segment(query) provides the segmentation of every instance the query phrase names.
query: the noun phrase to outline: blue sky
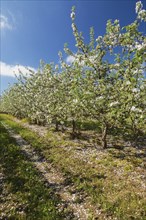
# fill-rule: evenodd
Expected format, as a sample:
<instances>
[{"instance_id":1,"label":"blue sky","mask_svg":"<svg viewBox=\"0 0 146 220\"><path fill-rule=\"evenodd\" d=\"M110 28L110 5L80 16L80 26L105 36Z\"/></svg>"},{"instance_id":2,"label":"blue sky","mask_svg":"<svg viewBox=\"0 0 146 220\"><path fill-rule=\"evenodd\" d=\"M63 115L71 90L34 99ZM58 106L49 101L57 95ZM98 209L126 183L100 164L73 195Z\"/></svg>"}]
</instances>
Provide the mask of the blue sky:
<instances>
[{"instance_id":1,"label":"blue sky","mask_svg":"<svg viewBox=\"0 0 146 220\"><path fill-rule=\"evenodd\" d=\"M23 70L23 66L28 66L37 69L38 66L41 59L48 63L53 62L57 63L59 59L58 56L58 51L63 51L63 45L67 42L70 48L75 51L74 43L75 43L71 27L71 21L70 16L71 8L74 4L76 7L76 23L80 31L82 31L86 41L89 41L89 30L92 25L95 30L95 36L104 35L107 19L119 19L122 26L126 25L134 21L136 16L135 9L136 0L103 0L73 1L69 0L63 1L52 1L50 0L46 1L40 0L6 1L2 0L1 3L1 54L0 58L1 66L1 90L7 88L8 82L12 83L14 82L13 71L17 71L17 64L19 64ZM146 32L144 25L141 28L142 32ZM146 1L141 1L146 9Z\"/></svg>"}]
</instances>

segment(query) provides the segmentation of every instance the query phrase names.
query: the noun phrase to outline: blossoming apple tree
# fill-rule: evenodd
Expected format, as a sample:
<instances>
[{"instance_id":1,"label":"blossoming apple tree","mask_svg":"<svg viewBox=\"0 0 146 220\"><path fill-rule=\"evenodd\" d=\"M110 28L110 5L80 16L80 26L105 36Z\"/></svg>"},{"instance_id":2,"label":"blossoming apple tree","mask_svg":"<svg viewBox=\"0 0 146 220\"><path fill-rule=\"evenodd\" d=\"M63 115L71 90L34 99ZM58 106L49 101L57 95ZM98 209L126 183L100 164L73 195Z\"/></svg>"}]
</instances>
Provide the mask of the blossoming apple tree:
<instances>
[{"instance_id":1,"label":"blossoming apple tree","mask_svg":"<svg viewBox=\"0 0 146 220\"><path fill-rule=\"evenodd\" d=\"M146 21L146 10L144 10L141 2L136 2L136 10L137 16L134 22L124 27L120 27L120 20L113 21L109 20L107 22L105 35L95 38L94 29L90 30L90 43L85 45L82 33L79 32L75 22L76 17L75 10L73 6L71 14L73 34L75 38L77 51L73 53L65 44L64 52L73 58L73 63L67 64L59 52L60 60L59 65L41 63L40 67L36 73L30 70L28 77L20 72L18 79L18 83L4 93L1 99L1 111L5 111L19 117L27 117L32 121L39 123L55 123L57 131L59 123L72 122L73 134L76 128L76 121L97 120L101 128L102 133L101 137L102 147L107 148L107 134L115 127L120 127L124 130L125 127L131 128L132 133L138 135L138 131L142 131L145 125L146 111L146 81L144 74L146 70L145 66L146 60L146 38L144 34L138 30L141 23Z\"/></svg>"}]
</instances>

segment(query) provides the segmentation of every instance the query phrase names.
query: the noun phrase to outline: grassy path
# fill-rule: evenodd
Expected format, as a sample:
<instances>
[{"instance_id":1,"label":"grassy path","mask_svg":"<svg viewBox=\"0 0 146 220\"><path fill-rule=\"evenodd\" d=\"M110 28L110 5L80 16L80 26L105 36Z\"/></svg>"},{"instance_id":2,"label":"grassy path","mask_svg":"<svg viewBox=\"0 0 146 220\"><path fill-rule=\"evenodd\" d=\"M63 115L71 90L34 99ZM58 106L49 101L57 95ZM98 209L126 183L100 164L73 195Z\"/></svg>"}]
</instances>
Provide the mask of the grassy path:
<instances>
[{"instance_id":1,"label":"grassy path","mask_svg":"<svg viewBox=\"0 0 146 220\"><path fill-rule=\"evenodd\" d=\"M77 198L78 200L78 195L74 192L74 187L69 185L70 184L66 184L66 180L61 173L57 172L45 158L43 158L33 149L31 145L26 142L19 134L14 133L12 129L6 125L4 123L4 126L8 132L11 137L15 139L16 143L20 146L21 151L26 155L35 167L41 174L50 187L52 188L61 199L63 202L64 206L73 213L72 217L68 212L68 217L65 218L70 219L75 219L85 220L88 219L88 214L89 210L87 209L86 208L86 204L76 202Z\"/></svg>"},{"instance_id":2,"label":"grassy path","mask_svg":"<svg viewBox=\"0 0 146 220\"><path fill-rule=\"evenodd\" d=\"M53 188L46 185L40 176L38 172L34 167L34 164L27 159L26 154L22 153L20 147L14 138L10 136L4 127L0 122L0 128L1 132L0 135L1 140L0 155L0 212L0 219L48 219L52 220L59 219L65 219L65 215L62 210L59 211L60 202L60 198L55 194Z\"/></svg>"},{"instance_id":3,"label":"grassy path","mask_svg":"<svg viewBox=\"0 0 146 220\"><path fill-rule=\"evenodd\" d=\"M13 121L16 119L10 116L1 115L1 120L15 130L15 132L20 134L35 150L35 154L42 155L52 166L41 171L47 171L47 173L53 173L54 167L57 172L57 177L59 176L58 180L54 180L54 175L52 175L51 185L60 192L63 188L70 194L66 194L66 191L62 191L62 196L58 192L58 194L67 205L67 202L74 213L82 206L81 210L89 210L89 219L106 219L129 220L133 219L138 220L146 220L146 211L145 207L146 201L146 188L145 179L146 175L145 168L145 150L131 147L126 147L118 149L111 148L105 151L90 150L84 145L77 142L77 143L65 137L60 133L53 133L52 130L43 132L43 137L40 137L39 130L34 133L34 126L27 125L26 122L24 127L23 121ZM78 216L79 212L76 215L78 219L81 219L82 212Z\"/></svg>"}]
</instances>

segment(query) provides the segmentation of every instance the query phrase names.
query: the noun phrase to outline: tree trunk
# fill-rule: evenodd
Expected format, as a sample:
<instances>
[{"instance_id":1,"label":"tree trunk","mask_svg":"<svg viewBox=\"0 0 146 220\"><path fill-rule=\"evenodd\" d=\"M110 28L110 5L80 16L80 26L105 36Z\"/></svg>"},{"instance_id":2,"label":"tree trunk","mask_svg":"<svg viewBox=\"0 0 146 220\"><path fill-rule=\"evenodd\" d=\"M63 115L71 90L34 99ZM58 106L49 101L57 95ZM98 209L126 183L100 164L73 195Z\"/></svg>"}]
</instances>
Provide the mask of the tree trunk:
<instances>
[{"instance_id":1,"label":"tree trunk","mask_svg":"<svg viewBox=\"0 0 146 220\"><path fill-rule=\"evenodd\" d=\"M56 132L59 131L59 123L56 119L55 126L55 130Z\"/></svg>"},{"instance_id":2,"label":"tree trunk","mask_svg":"<svg viewBox=\"0 0 146 220\"><path fill-rule=\"evenodd\" d=\"M102 146L104 149L107 148L107 139L106 141L107 136L107 132L108 128L107 124L106 124L103 129L102 134L102 140L101 138L102 142Z\"/></svg>"},{"instance_id":3,"label":"tree trunk","mask_svg":"<svg viewBox=\"0 0 146 220\"><path fill-rule=\"evenodd\" d=\"M75 120L72 120L72 131L74 135L76 129L76 125Z\"/></svg>"},{"instance_id":4,"label":"tree trunk","mask_svg":"<svg viewBox=\"0 0 146 220\"><path fill-rule=\"evenodd\" d=\"M35 124L37 124L37 119L35 118L33 122Z\"/></svg>"}]
</instances>

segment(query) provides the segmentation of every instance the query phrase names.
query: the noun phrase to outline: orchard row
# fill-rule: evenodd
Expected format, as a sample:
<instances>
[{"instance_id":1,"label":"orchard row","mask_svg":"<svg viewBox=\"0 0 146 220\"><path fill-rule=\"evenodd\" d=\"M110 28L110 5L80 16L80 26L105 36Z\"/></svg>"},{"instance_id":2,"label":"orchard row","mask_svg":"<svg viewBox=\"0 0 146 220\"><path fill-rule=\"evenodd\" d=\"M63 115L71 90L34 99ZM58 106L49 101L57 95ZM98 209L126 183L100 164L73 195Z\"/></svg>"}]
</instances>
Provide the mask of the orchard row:
<instances>
[{"instance_id":1,"label":"orchard row","mask_svg":"<svg viewBox=\"0 0 146 220\"><path fill-rule=\"evenodd\" d=\"M121 28L119 20L111 21L107 21L105 36L100 36L96 39L94 36L94 28L90 30L90 43L85 45L82 33L79 32L75 23L75 7L72 8L71 16L73 33L75 38L77 51L73 53L66 44L64 50L72 62L68 63L64 60L61 52L59 52L60 61L59 65L41 63L37 73L30 70L28 75L21 72L18 78L18 83L13 86L6 91L1 98L1 111L6 112L21 118L27 118L38 123L56 123L56 129L58 129L58 123L62 124L67 122L72 123L74 133L77 121L83 122L88 120L91 121L97 121L102 131L102 143L103 147L107 147L106 138L109 130L115 128L130 128L133 134L137 135L139 131L143 131L145 125L146 111L146 80L144 76L145 71L146 51L146 38L143 33L139 31L140 24L146 21L146 11L144 10L141 2L136 2L136 10L137 16L134 22Z\"/></svg>"}]
</instances>

